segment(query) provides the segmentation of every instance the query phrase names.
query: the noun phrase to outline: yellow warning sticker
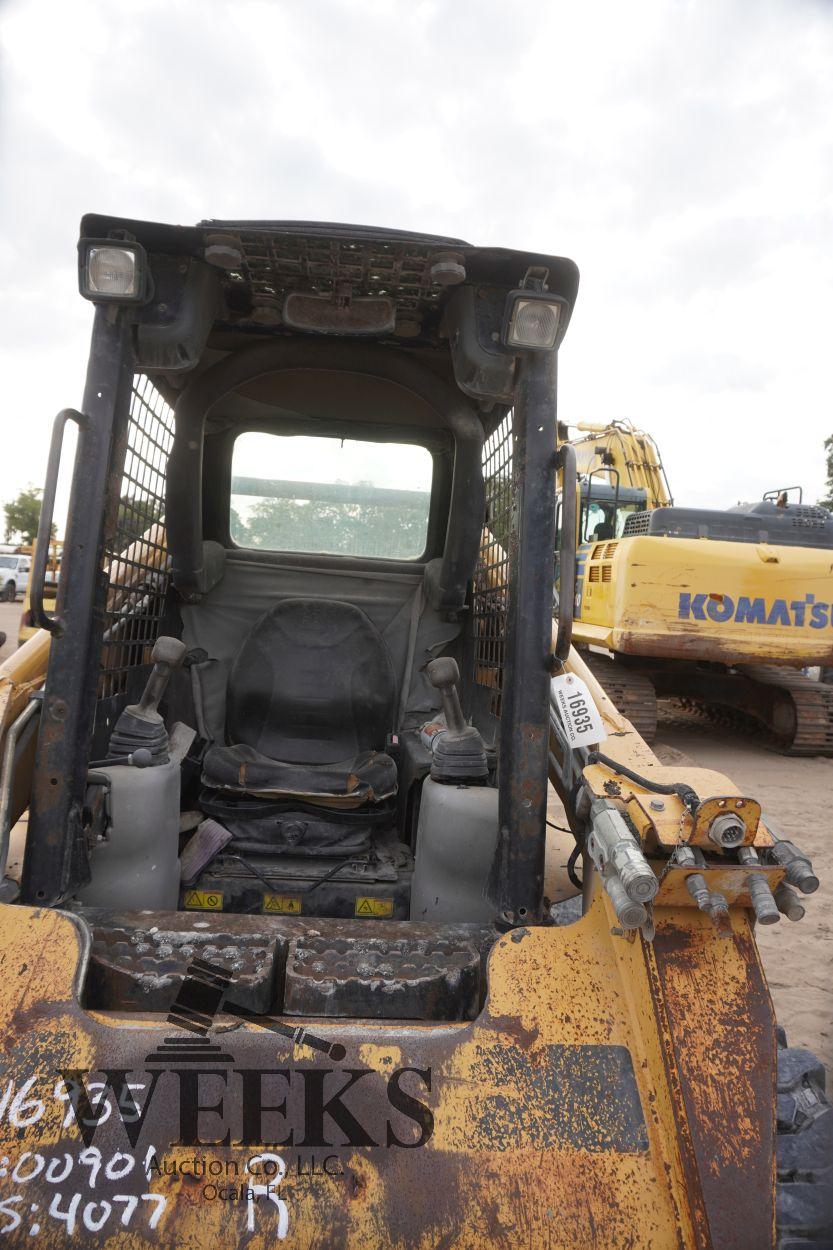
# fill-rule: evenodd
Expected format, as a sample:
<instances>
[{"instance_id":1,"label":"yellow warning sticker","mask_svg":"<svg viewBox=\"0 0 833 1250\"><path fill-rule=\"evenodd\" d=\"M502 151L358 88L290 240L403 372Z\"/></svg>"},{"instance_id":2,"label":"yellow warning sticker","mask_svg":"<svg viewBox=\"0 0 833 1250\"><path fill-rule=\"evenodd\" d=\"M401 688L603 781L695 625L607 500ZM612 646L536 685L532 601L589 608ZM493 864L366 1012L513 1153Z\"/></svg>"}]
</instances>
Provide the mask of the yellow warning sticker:
<instances>
[{"instance_id":1,"label":"yellow warning sticker","mask_svg":"<svg viewBox=\"0 0 833 1250\"><path fill-rule=\"evenodd\" d=\"M366 917L383 918L392 916L394 903L392 898L357 897L355 901L355 917Z\"/></svg>"},{"instance_id":2,"label":"yellow warning sticker","mask_svg":"<svg viewBox=\"0 0 833 1250\"><path fill-rule=\"evenodd\" d=\"M263 898L263 912L286 914L302 914L302 901L300 896L288 896L271 893L266 893Z\"/></svg>"},{"instance_id":3,"label":"yellow warning sticker","mask_svg":"<svg viewBox=\"0 0 833 1250\"><path fill-rule=\"evenodd\" d=\"M186 909L193 909L217 911L223 911L223 896L222 892L191 890L185 892L184 905Z\"/></svg>"}]
</instances>

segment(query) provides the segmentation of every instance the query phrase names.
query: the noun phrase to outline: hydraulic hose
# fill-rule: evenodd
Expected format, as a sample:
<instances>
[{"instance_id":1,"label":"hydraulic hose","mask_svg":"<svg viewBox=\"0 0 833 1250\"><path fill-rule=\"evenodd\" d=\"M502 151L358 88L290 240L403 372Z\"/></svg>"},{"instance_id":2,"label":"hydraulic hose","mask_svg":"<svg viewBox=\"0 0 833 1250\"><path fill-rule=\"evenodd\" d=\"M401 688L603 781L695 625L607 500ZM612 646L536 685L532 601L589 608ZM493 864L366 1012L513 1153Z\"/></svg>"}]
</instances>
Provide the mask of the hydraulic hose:
<instances>
[{"instance_id":1,"label":"hydraulic hose","mask_svg":"<svg viewBox=\"0 0 833 1250\"><path fill-rule=\"evenodd\" d=\"M651 792L668 795L677 795L689 812L693 813L700 804L700 798L694 789L685 783L664 784L648 779L600 752L595 751L589 753L587 757L588 764L600 763L613 772L630 780L647 790Z\"/></svg>"}]
</instances>

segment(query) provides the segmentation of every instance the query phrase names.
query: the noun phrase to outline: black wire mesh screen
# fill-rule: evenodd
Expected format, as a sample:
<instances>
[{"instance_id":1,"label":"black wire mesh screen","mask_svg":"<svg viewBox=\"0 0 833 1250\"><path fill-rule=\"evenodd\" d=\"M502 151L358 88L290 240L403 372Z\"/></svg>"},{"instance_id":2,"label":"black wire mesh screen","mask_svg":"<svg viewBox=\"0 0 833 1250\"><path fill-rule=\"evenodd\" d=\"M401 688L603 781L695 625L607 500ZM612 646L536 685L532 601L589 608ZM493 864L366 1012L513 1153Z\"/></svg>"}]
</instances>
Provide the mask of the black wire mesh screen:
<instances>
[{"instance_id":1,"label":"black wire mesh screen","mask_svg":"<svg viewBox=\"0 0 833 1250\"><path fill-rule=\"evenodd\" d=\"M150 653L159 631L168 586L169 568L164 519L166 470L174 434L173 410L147 376L137 374L133 379L115 536L104 551L104 569L108 584L98 699L105 700L126 691L131 670L150 662Z\"/></svg>"},{"instance_id":2,"label":"black wire mesh screen","mask_svg":"<svg viewBox=\"0 0 833 1250\"><path fill-rule=\"evenodd\" d=\"M486 496L486 518L474 588L473 619L476 651L475 678L478 684L493 690L491 709L494 715L499 716L504 660L506 623L509 589L509 540L511 521L512 497L513 418L510 412L485 443L483 454L483 473Z\"/></svg>"}]
</instances>

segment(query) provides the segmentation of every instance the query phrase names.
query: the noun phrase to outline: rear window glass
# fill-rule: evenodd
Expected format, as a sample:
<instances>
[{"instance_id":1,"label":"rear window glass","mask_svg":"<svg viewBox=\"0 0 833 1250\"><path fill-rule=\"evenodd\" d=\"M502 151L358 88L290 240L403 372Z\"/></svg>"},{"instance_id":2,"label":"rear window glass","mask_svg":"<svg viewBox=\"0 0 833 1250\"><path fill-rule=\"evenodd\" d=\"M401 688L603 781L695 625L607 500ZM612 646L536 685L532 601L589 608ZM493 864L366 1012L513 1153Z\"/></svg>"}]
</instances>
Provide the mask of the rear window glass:
<instances>
[{"instance_id":1,"label":"rear window glass","mask_svg":"<svg viewBox=\"0 0 833 1250\"><path fill-rule=\"evenodd\" d=\"M429 450L419 445L246 432L235 439L232 461L230 534L234 543L244 548L414 560L424 553L427 535L433 462Z\"/></svg>"}]
</instances>

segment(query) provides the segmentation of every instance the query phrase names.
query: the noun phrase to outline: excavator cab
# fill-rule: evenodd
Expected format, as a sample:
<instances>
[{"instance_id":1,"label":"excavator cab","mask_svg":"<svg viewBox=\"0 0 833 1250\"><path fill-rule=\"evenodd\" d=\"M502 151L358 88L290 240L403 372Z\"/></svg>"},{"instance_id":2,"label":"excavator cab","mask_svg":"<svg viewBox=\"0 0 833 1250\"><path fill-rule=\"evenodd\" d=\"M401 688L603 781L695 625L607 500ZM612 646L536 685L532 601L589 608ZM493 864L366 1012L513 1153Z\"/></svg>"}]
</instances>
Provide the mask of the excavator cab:
<instances>
[{"instance_id":1,"label":"excavator cab","mask_svg":"<svg viewBox=\"0 0 833 1250\"><path fill-rule=\"evenodd\" d=\"M79 292L95 307L84 403L56 418L40 527L49 536L65 426L79 427L70 508L55 609L44 601L46 542L38 542L30 603L38 632L0 672L1 759L0 1236L86 1246L458 1246L774 1246L776 1028L753 928L797 913L818 882L807 857L762 817L760 804L715 771L663 767L571 649L578 521L575 456L556 433L556 358L577 296L578 272L571 260L392 230L309 222L210 221L191 228L88 215L79 236ZM805 1122L827 1124L814 1070L791 1067L794 1145ZM552 618L553 472L565 481L558 544L564 601ZM547 811L558 793L571 846L554 863ZM806 1222L804 1207L782 1203L781 1235ZM550 881L572 882L567 902Z\"/></svg>"},{"instance_id":2,"label":"excavator cab","mask_svg":"<svg viewBox=\"0 0 833 1250\"><path fill-rule=\"evenodd\" d=\"M629 517L644 510L646 506L646 493L644 489L613 485L591 479L580 481L581 510L580 514L579 545L615 539L622 536Z\"/></svg>"}]
</instances>

